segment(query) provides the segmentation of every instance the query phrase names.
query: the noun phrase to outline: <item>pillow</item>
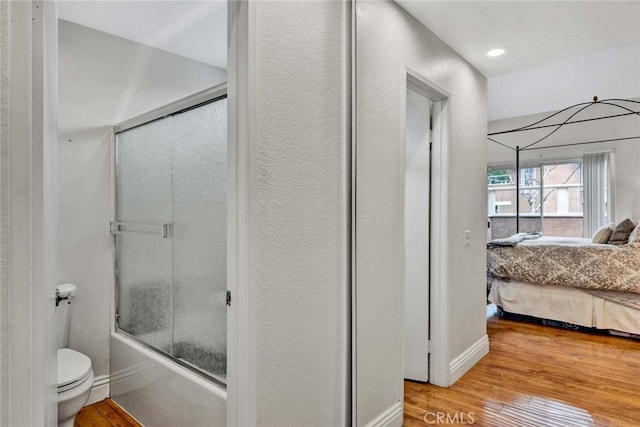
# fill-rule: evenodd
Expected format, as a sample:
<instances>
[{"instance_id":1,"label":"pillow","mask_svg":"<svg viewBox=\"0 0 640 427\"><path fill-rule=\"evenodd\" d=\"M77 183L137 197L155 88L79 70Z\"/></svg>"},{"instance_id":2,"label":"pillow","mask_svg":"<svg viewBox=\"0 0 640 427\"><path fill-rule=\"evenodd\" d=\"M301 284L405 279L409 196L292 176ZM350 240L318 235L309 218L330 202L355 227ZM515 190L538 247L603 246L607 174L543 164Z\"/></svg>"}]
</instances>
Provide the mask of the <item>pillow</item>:
<instances>
[{"instance_id":1,"label":"pillow","mask_svg":"<svg viewBox=\"0 0 640 427\"><path fill-rule=\"evenodd\" d=\"M594 234L592 239L592 243L602 244L606 244L609 240L612 233L614 224L609 224L611 225L606 225L597 230Z\"/></svg>"},{"instance_id":2,"label":"pillow","mask_svg":"<svg viewBox=\"0 0 640 427\"><path fill-rule=\"evenodd\" d=\"M632 232L629 237L628 242L631 246L640 246L640 225L638 225Z\"/></svg>"},{"instance_id":3,"label":"pillow","mask_svg":"<svg viewBox=\"0 0 640 427\"><path fill-rule=\"evenodd\" d=\"M629 243L629 236L638 225L636 221L630 218L628 218L617 224L610 237L608 243L616 245L623 245Z\"/></svg>"}]
</instances>

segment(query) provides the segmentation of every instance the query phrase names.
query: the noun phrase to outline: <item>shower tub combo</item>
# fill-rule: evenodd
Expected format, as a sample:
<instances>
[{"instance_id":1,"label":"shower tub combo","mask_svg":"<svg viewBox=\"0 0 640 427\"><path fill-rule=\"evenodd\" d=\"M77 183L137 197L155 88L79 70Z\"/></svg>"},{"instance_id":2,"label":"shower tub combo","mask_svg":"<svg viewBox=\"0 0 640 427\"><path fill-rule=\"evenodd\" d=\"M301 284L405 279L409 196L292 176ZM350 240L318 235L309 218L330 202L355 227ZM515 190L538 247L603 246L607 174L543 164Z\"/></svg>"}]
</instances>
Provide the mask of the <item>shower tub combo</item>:
<instances>
[{"instance_id":1,"label":"shower tub combo","mask_svg":"<svg viewBox=\"0 0 640 427\"><path fill-rule=\"evenodd\" d=\"M115 327L111 337L111 394L113 399L142 423L148 425L226 425L227 319L226 305L227 281L227 115L226 87L219 86L128 121L114 128L113 154L114 160L114 211L110 229L113 235L115 272Z\"/></svg>"}]
</instances>

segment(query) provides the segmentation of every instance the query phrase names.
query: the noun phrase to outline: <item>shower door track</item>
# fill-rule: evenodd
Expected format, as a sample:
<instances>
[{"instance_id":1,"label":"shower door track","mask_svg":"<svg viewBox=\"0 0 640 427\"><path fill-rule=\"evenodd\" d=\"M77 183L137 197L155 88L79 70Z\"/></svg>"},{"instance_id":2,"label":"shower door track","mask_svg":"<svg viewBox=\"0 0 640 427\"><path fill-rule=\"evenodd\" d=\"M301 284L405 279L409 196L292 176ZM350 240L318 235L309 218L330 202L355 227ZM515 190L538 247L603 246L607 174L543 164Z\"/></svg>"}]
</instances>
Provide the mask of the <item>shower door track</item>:
<instances>
[{"instance_id":1,"label":"shower door track","mask_svg":"<svg viewBox=\"0 0 640 427\"><path fill-rule=\"evenodd\" d=\"M207 89L174 102L158 108L115 125L113 128L115 134L123 132L155 121L175 114L179 114L222 99L227 98L227 86L225 82L223 84Z\"/></svg>"}]
</instances>

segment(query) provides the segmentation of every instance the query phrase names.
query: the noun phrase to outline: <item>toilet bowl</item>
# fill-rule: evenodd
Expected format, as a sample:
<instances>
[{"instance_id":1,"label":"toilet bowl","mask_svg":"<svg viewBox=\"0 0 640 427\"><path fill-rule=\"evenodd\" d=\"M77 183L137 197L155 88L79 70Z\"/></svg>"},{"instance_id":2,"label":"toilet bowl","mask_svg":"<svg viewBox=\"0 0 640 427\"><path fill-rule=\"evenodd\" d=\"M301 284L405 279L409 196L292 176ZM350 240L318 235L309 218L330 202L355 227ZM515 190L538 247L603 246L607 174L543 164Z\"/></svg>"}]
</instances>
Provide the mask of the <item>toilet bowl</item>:
<instances>
[{"instance_id":1,"label":"toilet bowl","mask_svg":"<svg viewBox=\"0 0 640 427\"><path fill-rule=\"evenodd\" d=\"M74 284L62 284L57 287L56 313L58 330L57 371L58 427L73 427L76 416L80 410L88 401L94 381L94 375L90 358L80 352L67 348L69 324L69 307L77 289Z\"/></svg>"},{"instance_id":2,"label":"toilet bowl","mask_svg":"<svg viewBox=\"0 0 640 427\"><path fill-rule=\"evenodd\" d=\"M67 348L57 349L57 361L58 365L57 380L58 412L58 427L73 427L75 418L78 413L88 400L90 395L94 380L94 375L91 366L91 360L85 355L76 351Z\"/></svg>"}]
</instances>

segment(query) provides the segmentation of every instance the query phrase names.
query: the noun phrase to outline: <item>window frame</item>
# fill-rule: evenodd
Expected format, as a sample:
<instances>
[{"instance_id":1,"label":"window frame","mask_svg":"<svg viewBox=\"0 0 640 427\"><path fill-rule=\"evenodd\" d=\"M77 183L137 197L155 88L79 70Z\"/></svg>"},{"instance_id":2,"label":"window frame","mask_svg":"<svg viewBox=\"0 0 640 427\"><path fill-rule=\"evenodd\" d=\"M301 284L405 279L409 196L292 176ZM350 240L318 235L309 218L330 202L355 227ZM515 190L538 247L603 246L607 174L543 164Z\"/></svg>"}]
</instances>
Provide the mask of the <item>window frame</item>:
<instances>
[{"instance_id":1,"label":"window frame","mask_svg":"<svg viewBox=\"0 0 640 427\"><path fill-rule=\"evenodd\" d=\"M528 168L539 168L540 172L540 208L539 212L540 224L540 232L544 234L544 220L545 216L544 205L544 190L545 186L544 173L544 167L549 166L568 164L574 164L578 163L582 165L583 161L582 157L571 157L567 158L549 159L535 161L537 160L521 161L519 171L517 171L514 163L492 163L487 164L487 178L491 170L507 169L512 170L515 174L520 173L520 188L523 188L522 184L524 180L523 171ZM515 219L518 215L517 213L507 213L501 214L490 211L489 200L489 185L502 185L500 184L489 184L487 179L487 214L488 219L494 217L508 217L512 215ZM582 166L581 167L581 186L580 197L581 203L584 203L583 191L584 183L584 178L582 175ZM520 197L518 193L518 188L515 187L516 197ZM584 206L580 217L584 219ZM516 186L515 182L504 185ZM529 217L531 216L528 212L524 217ZM519 215L521 219L523 215L521 211Z\"/></svg>"}]
</instances>

